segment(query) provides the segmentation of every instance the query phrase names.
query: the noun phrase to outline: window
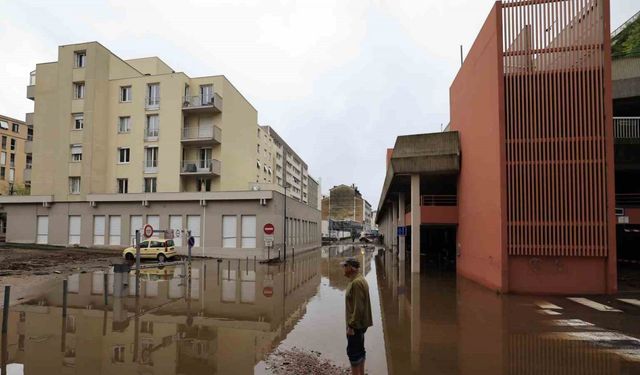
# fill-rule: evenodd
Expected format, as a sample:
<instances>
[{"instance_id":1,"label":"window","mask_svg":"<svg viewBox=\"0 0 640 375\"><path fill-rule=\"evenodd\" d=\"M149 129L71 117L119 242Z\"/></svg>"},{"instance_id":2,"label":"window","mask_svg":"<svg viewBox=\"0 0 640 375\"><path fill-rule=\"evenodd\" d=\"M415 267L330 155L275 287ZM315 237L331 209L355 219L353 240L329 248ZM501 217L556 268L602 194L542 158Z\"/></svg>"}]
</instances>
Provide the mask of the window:
<instances>
[{"instance_id":1,"label":"window","mask_svg":"<svg viewBox=\"0 0 640 375\"><path fill-rule=\"evenodd\" d=\"M4 167L0 167L0 179L4 180L5 178L6 172L6 168Z\"/></svg>"},{"instance_id":2,"label":"window","mask_svg":"<svg viewBox=\"0 0 640 375\"><path fill-rule=\"evenodd\" d=\"M84 117L83 113L75 113L71 116L73 116L73 122L72 126L73 130L82 130L84 126Z\"/></svg>"},{"instance_id":3,"label":"window","mask_svg":"<svg viewBox=\"0 0 640 375\"><path fill-rule=\"evenodd\" d=\"M120 89L120 102L131 102L132 98L132 93L131 86L121 86Z\"/></svg>"},{"instance_id":4,"label":"window","mask_svg":"<svg viewBox=\"0 0 640 375\"><path fill-rule=\"evenodd\" d=\"M256 216L252 215L242 215L241 218L242 240L242 248L256 248Z\"/></svg>"},{"instance_id":5,"label":"window","mask_svg":"<svg viewBox=\"0 0 640 375\"><path fill-rule=\"evenodd\" d=\"M85 67L86 61L86 51L76 51L74 54L74 67L77 68L81 68Z\"/></svg>"},{"instance_id":6,"label":"window","mask_svg":"<svg viewBox=\"0 0 640 375\"><path fill-rule=\"evenodd\" d=\"M37 234L36 243L39 244L47 244L48 242L48 216L37 216Z\"/></svg>"},{"instance_id":7,"label":"window","mask_svg":"<svg viewBox=\"0 0 640 375\"><path fill-rule=\"evenodd\" d=\"M121 216L109 216L109 245L121 245Z\"/></svg>"},{"instance_id":8,"label":"window","mask_svg":"<svg viewBox=\"0 0 640 375\"><path fill-rule=\"evenodd\" d=\"M104 245L105 243L105 225L106 223L105 216L94 216L94 239L93 241L94 245Z\"/></svg>"},{"instance_id":9,"label":"window","mask_svg":"<svg viewBox=\"0 0 640 375\"><path fill-rule=\"evenodd\" d=\"M15 170L14 168L10 168L9 171L9 182L14 182L15 178Z\"/></svg>"},{"instance_id":10,"label":"window","mask_svg":"<svg viewBox=\"0 0 640 375\"><path fill-rule=\"evenodd\" d=\"M150 225L155 229L158 229L160 226L160 216L158 215L147 215L146 219L146 223Z\"/></svg>"},{"instance_id":11,"label":"window","mask_svg":"<svg viewBox=\"0 0 640 375\"><path fill-rule=\"evenodd\" d=\"M79 194L80 192L81 177L69 177L69 190L70 194Z\"/></svg>"},{"instance_id":12,"label":"window","mask_svg":"<svg viewBox=\"0 0 640 375\"><path fill-rule=\"evenodd\" d=\"M131 120L130 116L121 116L123 117L119 117L118 126L118 133L126 133L130 132L131 128L130 124Z\"/></svg>"},{"instance_id":13,"label":"window","mask_svg":"<svg viewBox=\"0 0 640 375\"><path fill-rule=\"evenodd\" d=\"M12 131L16 133L19 133L20 127L20 125L16 123L12 123Z\"/></svg>"},{"instance_id":14,"label":"window","mask_svg":"<svg viewBox=\"0 0 640 375\"><path fill-rule=\"evenodd\" d=\"M157 190L157 178L153 177L154 178L145 178L144 181L144 191L148 193L155 193Z\"/></svg>"},{"instance_id":15,"label":"window","mask_svg":"<svg viewBox=\"0 0 640 375\"><path fill-rule=\"evenodd\" d=\"M125 359L125 346L123 345L118 345L113 347L112 352L112 363L124 363Z\"/></svg>"},{"instance_id":16,"label":"window","mask_svg":"<svg viewBox=\"0 0 640 375\"><path fill-rule=\"evenodd\" d=\"M0 120L0 128L3 129L7 130L9 129L8 122L4 121L5 120Z\"/></svg>"},{"instance_id":17,"label":"window","mask_svg":"<svg viewBox=\"0 0 640 375\"><path fill-rule=\"evenodd\" d=\"M198 182L198 191L211 191L211 179L199 179Z\"/></svg>"},{"instance_id":18,"label":"window","mask_svg":"<svg viewBox=\"0 0 640 375\"><path fill-rule=\"evenodd\" d=\"M81 216L72 215L71 217L70 215L68 220L69 226L69 236L68 243L72 245L75 244L80 244L81 236Z\"/></svg>"},{"instance_id":19,"label":"window","mask_svg":"<svg viewBox=\"0 0 640 375\"><path fill-rule=\"evenodd\" d=\"M135 245L135 238L136 230L142 230L142 225L143 221L141 215L133 215L131 216L130 217L130 243L132 246ZM140 235L142 236L142 232Z\"/></svg>"},{"instance_id":20,"label":"window","mask_svg":"<svg viewBox=\"0 0 640 375\"><path fill-rule=\"evenodd\" d=\"M118 148L118 162L122 164L125 163L129 163L130 161L130 149L128 148Z\"/></svg>"},{"instance_id":21,"label":"window","mask_svg":"<svg viewBox=\"0 0 640 375\"><path fill-rule=\"evenodd\" d=\"M2 151L0 154L0 165L6 165L6 155L7 155L5 151Z\"/></svg>"},{"instance_id":22,"label":"window","mask_svg":"<svg viewBox=\"0 0 640 375\"><path fill-rule=\"evenodd\" d=\"M200 216L198 215L187 215L187 229L191 232L191 236L194 237L195 242L194 246L200 246L200 229L201 231Z\"/></svg>"},{"instance_id":23,"label":"window","mask_svg":"<svg viewBox=\"0 0 640 375\"><path fill-rule=\"evenodd\" d=\"M147 118L145 133L145 138L151 138L158 137L159 135L159 116L157 115L148 115Z\"/></svg>"},{"instance_id":24,"label":"window","mask_svg":"<svg viewBox=\"0 0 640 375\"><path fill-rule=\"evenodd\" d=\"M82 161L82 145L74 144L76 145L71 145L71 161L74 162L78 162Z\"/></svg>"},{"instance_id":25,"label":"window","mask_svg":"<svg viewBox=\"0 0 640 375\"><path fill-rule=\"evenodd\" d=\"M147 91L147 105L148 109L150 107L155 108L159 107L160 97L160 86L157 82L152 84L148 84Z\"/></svg>"},{"instance_id":26,"label":"window","mask_svg":"<svg viewBox=\"0 0 640 375\"><path fill-rule=\"evenodd\" d=\"M11 151L15 151L16 147L16 139L12 139L14 138L10 139L10 149Z\"/></svg>"},{"instance_id":27,"label":"window","mask_svg":"<svg viewBox=\"0 0 640 375\"><path fill-rule=\"evenodd\" d=\"M2 149L4 150L6 149L7 141L7 137L3 135L2 138Z\"/></svg>"},{"instance_id":28,"label":"window","mask_svg":"<svg viewBox=\"0 0 640 375\"><path fill-rule=\"evenodd\" d=\"M169 225L170 229L174 231L174 232L183 230L182 223L182 216L178 215L170 215L169 218ZM176 236L175 235L174 240L176 246L182 246L182 236Z\"/></svg>"},{"instance_id":29,"label":"window","mask_svg":"<svg viewBox=\"0 0 640 375\"><path fill-rule=\"evenodd\" d=\"M27 140L29 141L33 141L33 129L32 127L28 127L27 132Z\"/></svg>"},{"instance_id":30,"label":"window","mask_svg":"<svg viewBox=\"0 0 640 375\"><path fill-rule=\"evenodd\" d=\"M236 244L237 230L237 217L234 215L223 215L223 223L222 221L223 226L222 230L223 234L223 241L222 246L225 248L234 248L238 245Z\"/></svg>"},{"instance_id":31,"label":"window","mask_svg":"<svg viewBox=\"0 0 640 375\"><path fill-rule=\"evenodd\" d=\"M200 88L200 92L202 99L202 105L207 105L212 104L213 96L213 85L208 84L210 85L201 85Z\"/></svg>"},{"instance_id":32,"label":"window","mask_svg":"<svg viewBox=\"0 0 640 375\"><path fill-rule=\"evenodd\" d=\"M128 193L128 179L124 178L119 178L117 179L117 183L118 193L120 194L124 194Z\"/></svg>"},{"instance_id":33,"label":"window","mask_svg":"<svg viewBox=\"0 0 640 375\"><path fill-rule=\"evenodd\" d=\"M145 149L145 169L149 172L153 172L158 165L158 148L156 147L149 147Z\"/></svg>"},{"instance_id":34,"label":"window","mask_svg":"<svg viewBox=\"0 0 640 375\"><path fill-rule=\"evenodd\" d=\"M237 298L236 295L236 287L237 281L236 274L236 270L232 269L223 269L222 276L222 295L221 297L223 302L235 302Z\"/></svg>"},{"instance_id":35,"label":"window","mask_svg":"<svg viewBox=\"0 0 640 375\"><path fill-rule=\"evenodd\" d=\"M85 90L85 83L83 82L74 82L73 85L73 99L82 99L84 98Z\"/></svg>"}]
</instances>

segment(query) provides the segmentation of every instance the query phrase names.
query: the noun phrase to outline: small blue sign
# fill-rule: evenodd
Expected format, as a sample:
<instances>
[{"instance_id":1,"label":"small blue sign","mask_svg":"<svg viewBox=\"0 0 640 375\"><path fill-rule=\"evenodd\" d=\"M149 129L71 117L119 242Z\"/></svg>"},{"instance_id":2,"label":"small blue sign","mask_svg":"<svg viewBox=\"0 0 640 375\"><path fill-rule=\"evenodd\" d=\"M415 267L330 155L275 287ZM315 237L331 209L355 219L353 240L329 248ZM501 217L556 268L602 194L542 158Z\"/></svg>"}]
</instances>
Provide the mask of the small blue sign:
<instances>
[{"instance_id":1,"label":"small blue sign","mask_svg":"<svg viewBox=\"0 0 640 375\"><path fill-rule=\"evenodd\" d=\"M397 227L397 235L400 236L406 236L408 231L407 232L407 227Z\"/></svg>"},{"instance_id":2,"label":"small blue sign","mask_svg":"<svg viewBox=\"0 0 640 375\"><path fill-rule=\"evenodd\" d=\"M190 236L188 240L188 244L191 248L192 247L195 245L195 239L192 235L191 238Z\"/></svg>"}]
</instances>

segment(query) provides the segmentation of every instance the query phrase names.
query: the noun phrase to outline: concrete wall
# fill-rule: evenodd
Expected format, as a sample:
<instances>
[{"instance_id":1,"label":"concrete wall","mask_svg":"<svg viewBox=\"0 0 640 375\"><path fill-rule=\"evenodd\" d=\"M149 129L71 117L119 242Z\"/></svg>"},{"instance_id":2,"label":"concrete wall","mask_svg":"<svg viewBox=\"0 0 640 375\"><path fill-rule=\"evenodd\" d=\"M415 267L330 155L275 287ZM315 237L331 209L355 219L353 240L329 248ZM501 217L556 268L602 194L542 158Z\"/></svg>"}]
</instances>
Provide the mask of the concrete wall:
<instances>
[{"instance_id":1,"label":"concrete wall","mask_svg":"<svg viewBox=\"0 0 640 375\"><path fill-rule=\"evenodd\" d=\"M458 187L458 203L459 221L457 241L460 255L457 260L457 269L460 274L491 288L502 290L507 288L506 279L504 229L503 219L505 210L502 187L504 159L502 148L503 134L503 100L502 47L500 43L501 24L499 7L496 5L491 11L450 89L451 130L459 131L462 152L461 169Z\"/></svg>"},{"instance_id":2,"label":"concrete wall","mask_svg":"<svg viewBox=\"0 0 640 375\"><path fill-rule=\"evenodd\" d=\"M160 229L169 229L169 215L178 215L182 217L182 227L187 229L187 216L191 215L200 217L200 246L194 247L194 254L213 257L240 258L256 256L259 260L266 258L268 253L264 245L263 225L270 223L276 227L274 246L269 255L272 257L284 248L284 200L282 194L274 193L273 199L266 200L266 205L261 205L259 200L229 200L207 201L206 206L201 206L198 201L153 201L145 208L140 201L97 203L96 207L92 207L88 202L56 202L47 207L35 203L5 204L3 209L7 214L7 242L28 243L36 243L36 224L38 215L49 216L48 244L65 246L69 245L69 215L81 215L81 233L80 246L89 247L102 247L94 245L94 216L105 216L105 243L108 243L109 229L109 216L121 216L120 244L111 247L124 248L131 244L130 224L132 215L142 215L145 224L149 215L159 215ZM287 253L299 252L319 247L321 243L321 223L319 211L292 199L287 199L287 215L290 220ZM256 215L256 248L241 248L241 219L242 215ZM237 216L236 248L222 248L222 218L223 214ZM183 240L183 246L179 251L185 254L187 243Z\"/></svg>"}]
</instances>

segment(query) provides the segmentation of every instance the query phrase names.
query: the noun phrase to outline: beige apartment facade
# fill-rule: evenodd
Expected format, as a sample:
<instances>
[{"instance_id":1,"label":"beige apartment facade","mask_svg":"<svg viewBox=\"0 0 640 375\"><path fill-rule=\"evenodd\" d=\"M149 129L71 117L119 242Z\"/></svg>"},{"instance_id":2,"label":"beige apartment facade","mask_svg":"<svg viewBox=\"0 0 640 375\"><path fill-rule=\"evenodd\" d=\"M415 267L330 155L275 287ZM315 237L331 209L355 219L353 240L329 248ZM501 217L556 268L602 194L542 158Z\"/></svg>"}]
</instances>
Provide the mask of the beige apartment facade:
<instances>
[{"instance_id":1,"label":"beige apartment facade","mask_svg":"<svg viewBox=\"0 0 640 375\"><path fill-rule=\"evenodd\" d=\"M288 204L286 215L281 200L285 190L273 183L274 166L267 163L275 154L270 136L264 140L267 153L259 155L260 136L256 110L224 76L190 77L174 70L157 57L123 60L97 42L92 42L58 47L58 61L37 65L27 88L27 97L34 100L34 113L29 114L38 133L33 143L32 196L0 198L0 212L7 216L7 242L95 247L105 246L122 247L131 245L131 235L145 224L151 224L155 229L192 230L202 255L216 257L267 257L285 244L283 237L285 217L290 227L295 229L287 240L299 249L320 246L320 212L299 199ZM262 225L271 223L278 229L272 242L262 237ZM266 184L256 189L255 182L262 177ZM256 164L269 167L256 173ZM187 251L183 243L180 251Z\"/></svg>"},{"instance_id":2,"label":"beige apartment facade","mask_svg":"<svg viewBox=\"0 0 640 375\"><path fill-rule=\"evenodd\" d=\"M118 193L211 191L245 190L248 181L253 181L256 135L257 111L224 76L190 78L184 73L176 72L157 57L123 61L97 42L60 46L58 62L37 64L33 84L28 87L28 96L35 101L34 123L41 137L34 142L33 195L53 194L56 199L84 200L87 194Z\"/></svg>"},{"instance_id":3,"label":"beige apartment facade","mask_svg":"<svg viewBox=\"0 0 640 375\"><path fill-rule=\"evenodd\" d=\"M28 194L31 181L31 168L32 166L31 155L33 135L33 129L29 127L25 121L18 120L7 116L0 115L0 136L2 141L0 152L0 195L23 194Z\"/></svg>"}]
</instances>

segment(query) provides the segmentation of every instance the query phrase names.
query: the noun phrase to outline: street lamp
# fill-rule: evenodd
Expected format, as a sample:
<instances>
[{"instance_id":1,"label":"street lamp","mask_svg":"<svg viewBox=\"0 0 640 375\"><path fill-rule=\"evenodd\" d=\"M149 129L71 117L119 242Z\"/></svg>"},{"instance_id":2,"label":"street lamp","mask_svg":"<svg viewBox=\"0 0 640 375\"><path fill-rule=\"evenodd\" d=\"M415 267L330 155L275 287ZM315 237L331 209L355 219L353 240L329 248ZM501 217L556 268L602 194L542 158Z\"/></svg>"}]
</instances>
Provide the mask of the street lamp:
<instances>
[{"instance_id":1,"label":"street lamp","mask_svg":"<svg viewBox=\"0 0 640 375\"><path fill-rule=\"evenodd\" d=\"M288 240L287 233L287 188L291 185L285 181L284 186L284 229L283 234L284 232L284 259L286 262L287 252L287 238Z\"/></svg>"}]
</instances>

